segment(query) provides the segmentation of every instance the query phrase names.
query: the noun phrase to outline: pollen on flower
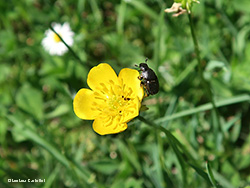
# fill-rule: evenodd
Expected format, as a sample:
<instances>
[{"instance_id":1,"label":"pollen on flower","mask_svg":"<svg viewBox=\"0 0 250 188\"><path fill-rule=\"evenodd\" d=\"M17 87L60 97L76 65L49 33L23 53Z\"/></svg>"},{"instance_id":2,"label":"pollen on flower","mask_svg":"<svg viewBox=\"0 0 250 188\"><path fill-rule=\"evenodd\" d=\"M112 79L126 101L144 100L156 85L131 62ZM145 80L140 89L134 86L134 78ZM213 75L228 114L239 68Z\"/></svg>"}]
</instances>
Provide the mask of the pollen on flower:
<instances>
[{"instance_id":1,"label":"pollen on flower","mask_svg":"<svg viewBox=\"0 0 250 188\"><path fill-rule=\"evenodd\" d=\"M108 134L112 134L121 132L127 129L127 122L139 115L140 108L142 99L144 95L144 91L140 84L140 80L137 78L139 76L139 72L133 69L126 68L121 70L118 77L114 71L107 63L102 63L97 66L91 69L88 76L87 82L92 90L86 89L82 89L77 93L73 103L75 112L78 117L82 119L94 119L93 126L94 131L102 135Z\"/></svg>"}]
</instances>

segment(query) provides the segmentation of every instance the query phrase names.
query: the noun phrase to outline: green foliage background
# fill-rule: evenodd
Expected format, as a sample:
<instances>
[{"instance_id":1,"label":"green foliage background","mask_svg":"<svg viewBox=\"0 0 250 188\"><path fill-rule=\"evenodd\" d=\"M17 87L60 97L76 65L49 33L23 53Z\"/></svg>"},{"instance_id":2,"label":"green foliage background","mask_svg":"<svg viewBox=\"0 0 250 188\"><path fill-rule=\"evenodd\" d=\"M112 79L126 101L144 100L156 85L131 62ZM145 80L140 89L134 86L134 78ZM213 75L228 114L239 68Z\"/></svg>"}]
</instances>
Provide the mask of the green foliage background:
<instances>
[{"instance_id":1,"label":"green foliage background","mask_svg":"<svg viewBox=\"0 0 250 188\"><path fill-rule=\"evenodd\" d=\"M229 188L250 186L250 109L249 105L250 97L250 39L250 2L246 0L203 0L193 6L193 18L200 47L205 78L210 83L214 98L218 107L220 124L216 121L217 117L210 103L209 97L202 86L197 72L198 68L187 15L174 18L164 13L165 8L171 7L173 1L153 0L125 0L118 1L92 0L7 0L0 2L0 154L0 187L55 187L107 187L112 188L149 187L224 187ZM73 97L80 88L87 87L86 80L89 69L101 62L107 62L118 72L125 67L134 68L134 65L144 61L147 56L149 60L149 66L153 68L157 74L160 82L160 91L157 95L148 97L144 101L149 110L140 113L140 117L130 122L129 127L125 132L116 135L98 136L91 128L92 121L83 121L75 116L72 106ZM83 65L69 52L61 57L49 55L40 44L44 34L52 22L64 23L68 22L75 33L73 49L82 61ZM7 183L9 179L46 179L46 183Z\"/></svg>"}]
</instances>

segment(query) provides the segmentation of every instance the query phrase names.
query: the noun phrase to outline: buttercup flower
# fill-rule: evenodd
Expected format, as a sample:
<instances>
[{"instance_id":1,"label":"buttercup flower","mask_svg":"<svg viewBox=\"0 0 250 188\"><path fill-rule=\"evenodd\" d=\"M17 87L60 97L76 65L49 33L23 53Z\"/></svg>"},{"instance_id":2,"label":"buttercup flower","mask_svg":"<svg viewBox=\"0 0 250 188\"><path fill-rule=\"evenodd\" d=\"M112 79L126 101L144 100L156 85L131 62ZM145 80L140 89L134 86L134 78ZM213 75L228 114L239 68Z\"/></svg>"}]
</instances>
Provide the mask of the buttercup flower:
<instances>
[{"instance_id":1,"label":"buttercup flower","mask_svg":"<svg viewBox=\"0 0 250 188\"><path fill-rule=\"evenodd\" d=\"M126 68L122 69L117 77L115 72L110 65L105 63L102 63L97 66L93 67L90 71L87 78L87 83L90 89L83 88L79 90L74 99L73 104L74 111L77 116L82 119L89 120L94 120L92 127L93 126L94 131L101 135L118 133L124 131L127 127L127 123L132 119L139 115L139 110L141 106L141 102L144 95L143 89L140 85L140 80L138 79L139 73L137 70Z\"/></svg>"},{"instance_id":2,"label":"buttercup flower","mask_svg":"<svg viewBox=\"0 0 250 188\"><path fill-rule=\"evenodd\" d=\"M45 33L46 37L42 40L42 44L46 51L47 51L52 55L57 55L61 56L62 55L66 52L68 51L68 49L65 45L55 33L50 29L47 29ZM73 33L68 23L67 22L62 25L57 23L53 23L53 28L61 37L67 44L67 45L71 46L73 45L73 41L74 31Z\"/></svg>"}]
</instances>

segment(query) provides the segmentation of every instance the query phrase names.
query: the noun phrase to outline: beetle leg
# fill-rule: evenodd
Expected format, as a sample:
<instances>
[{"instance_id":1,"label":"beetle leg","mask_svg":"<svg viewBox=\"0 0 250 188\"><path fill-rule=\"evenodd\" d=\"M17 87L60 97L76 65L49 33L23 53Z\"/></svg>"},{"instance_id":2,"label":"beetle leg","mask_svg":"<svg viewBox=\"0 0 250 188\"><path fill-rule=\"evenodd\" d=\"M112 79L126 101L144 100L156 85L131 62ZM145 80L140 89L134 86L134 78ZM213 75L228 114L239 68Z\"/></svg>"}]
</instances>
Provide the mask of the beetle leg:
<instances>
[{"instance_id":1,"label":"beetle leg","mask_svg":"<svg viewBox=\"0 0 250 188\"><path fill-rule=\"evenodd\" d=\"M144 98L149 96L148 90L147 90L145 85L143 84L142 84L144 92Z\"/></svg>"},{"instance_id":2,"label":"beetle leg","mask_svg":"<svg viewBox=\"0 0 250 188\"><path fill-rule=\"evenodd\" d=\"M150 95L147 90L148 89L143 89L147 92L145 94L144 92L144 97L148 97Z\"/></svg>"},{"instance_id":3,"label":"beetle leg","mask_svg":"<svg viewBox=\"0 0 250 188\"><path fill-rule=\"evenodd\" d=\"M146 87L146 82L147 81L143 80L141 81L141 85L142 85L145 92L144 93L144 97L148 97L150 95Z\"/></svg>"},{"instance_id":4,"label":"beetle leg","mask_svg":"<svg viewBox=\"0 0 250 188\"><path fill-rule=\"evenodd\" d=\"M138 77L141 81L141 86L143 86L143 90L147 92L144 92L144 97L148 97L149 95L149 94L146 87L146 82L148 81L146 81L141 77L140 76Z\"/></svg>"},{"instance_id":5,"label":"beetle leg","mask_svg":"<svg viewBox=\"0 0 250 188\"><path fill-rule=\"evenodd\" d=\"M146 84L146 81L145 80L141 80L141 86L142 84L145 88Z\"/></svg>"}]
</instances>

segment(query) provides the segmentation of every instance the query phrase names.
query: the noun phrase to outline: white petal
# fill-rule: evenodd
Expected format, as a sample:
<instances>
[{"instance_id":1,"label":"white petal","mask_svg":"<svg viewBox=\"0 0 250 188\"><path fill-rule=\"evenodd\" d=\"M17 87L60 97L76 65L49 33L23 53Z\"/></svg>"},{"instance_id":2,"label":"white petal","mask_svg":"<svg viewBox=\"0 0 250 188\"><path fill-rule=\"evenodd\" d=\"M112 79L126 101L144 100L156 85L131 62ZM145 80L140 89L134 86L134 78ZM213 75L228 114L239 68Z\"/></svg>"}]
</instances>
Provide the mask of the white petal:
<instances>
[{"instance_id":1,"label":"white petal","mask_svg":"<svg viewBox=\"0 0 250 188\"><path fill-rule=\"evenodd\" d=\"M63 42L59 42L54 40L55 33L49 29L45 31L45 36L43 40L42 39L42 44L45 50L49 52L52 55L63 55L66 51L67 53L68 49L64 44ZM52 26L54 30L58 33L69 46L72 46L74 42L73 38L74 34L74 33L71 29L69 23L66 22L62 25L61 25L57 23L52 23Z\"/></svg>"}]
</instances>

